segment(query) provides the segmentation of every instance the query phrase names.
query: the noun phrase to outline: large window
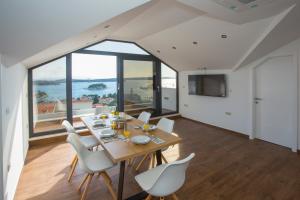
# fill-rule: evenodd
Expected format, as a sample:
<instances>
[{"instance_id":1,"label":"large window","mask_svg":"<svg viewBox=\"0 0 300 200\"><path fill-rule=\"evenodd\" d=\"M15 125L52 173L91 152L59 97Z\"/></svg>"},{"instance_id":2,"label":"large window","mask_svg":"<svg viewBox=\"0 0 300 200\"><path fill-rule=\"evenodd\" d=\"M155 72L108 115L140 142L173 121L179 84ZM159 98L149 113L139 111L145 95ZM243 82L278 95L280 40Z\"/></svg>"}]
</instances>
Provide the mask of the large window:
<instances>
[{"instance_id":1,"label":"large window","mask_svg":"<svg viewBox=\"0 0 300 200\"><path fill-rule=\"evenodd\" d=\"M29 69L29 93L31 98L29 102L30 124L30 137L54 133L63 132L62 121L66 119L73 123L76 128L84 128L84 124L79 120L82 116L94 114L96 110L107 109L117 109L120 111L124 111L133 116L137 116L143 111L151 112L153 116L173 113L177 113L177 72L168 66L164 64L157 58L150 54L133 43L106 40L106 41L79 50L66 55L63 57L47 63Z\"/></svg>"},{"instance_id":2,"label":"large window","mask_svg":"<svg viewBox=\"0 0 300 200\"><path fill-rule=\"evenodd\" d=\"M87 48L85 50L99 51L108 52L120 53L133 54L145 55L149 55L149 54L139 47L132 43L123 42L109 41L105 41Z\"/></svg>"},{"instance_id":3,"label":"large window","mask_svg":"<svg viewBox=\"0 0 300 200\"><path fill-rule=\"evenodd\" d=\"M66 90L66 58L64 57L55 61L54 61L32 70L32 108L33 120L32 125L34 133L45 132L57 130L62 128L61 123L64 118L65 120L67 116L66 109L66 97L67 99Z\"/></svg>"},{"instance_id":4,"label":"large window","mask_svg":"<svg viewBox=\"0 0 300 200\"><path fill-rule=\"evenodd\" d=\"M175 112L177 111L177 72L172 69L163 63L161 65L161 88L162 88L161 92L162 100L161 99L162 107L162 114L165 114Z\"/></svg>"},{"instance_id":5,"label":"large window","mask_svg":"<svg viewBox=\"0 0 300 200\"><path fill-rule=\"evenodd\" d=\"M72 56L72 100L73 122L74 126L78 128L84 126L81 122L80 117L87 114L93 114L96 107L102 107L106 106L117 107L117 65L116 56L73 53Z\"/></svg>"}]
</instances>

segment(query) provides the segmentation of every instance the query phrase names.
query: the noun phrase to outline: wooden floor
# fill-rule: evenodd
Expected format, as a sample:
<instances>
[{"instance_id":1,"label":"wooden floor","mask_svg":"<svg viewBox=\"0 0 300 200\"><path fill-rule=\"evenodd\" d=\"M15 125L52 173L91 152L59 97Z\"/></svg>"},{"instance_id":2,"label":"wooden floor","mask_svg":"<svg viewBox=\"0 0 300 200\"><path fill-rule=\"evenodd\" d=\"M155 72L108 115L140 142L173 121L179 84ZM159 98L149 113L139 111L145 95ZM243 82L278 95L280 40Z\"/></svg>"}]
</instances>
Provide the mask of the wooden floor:
<instances>
[{"instance_id":1,"label":"wooden floor","mask_svg":"<svg viewBox=\"0 0 300 200\"><path fill-rule=\"evenodd\" d=\"M251 141L245 137L237 135L227 131L181 118L176 120L175 127L175 132L183 138L182 144L176 146L165 154L170 161L187 156L190 152L195 152L196 156L188 169L186 183L178 192L179 199L184 200L289 200L300 200L300 156L285 148L272 144L258 140ZM61 199L63 200L80 199L80 195L75 191L83 177L82 172L78 168L72 183L66 181L69 170L69 164L74 154L69 145L65 143L58 143L41 147L35 147L29 150L26 162L18 187L15 199L20 200L28 199L33 200L54 200ZM88 195L87 199L95 199L109 200L111 197L101 178L94 178ZM124 197L129 196L141 190L134 180L135 171L129 166L126 170L126 175ZM108 171L113 180L114 188L117 189L118 171L118 167ZM148 167L144 165L142 171Z\"/></svg>"}]
</instances>

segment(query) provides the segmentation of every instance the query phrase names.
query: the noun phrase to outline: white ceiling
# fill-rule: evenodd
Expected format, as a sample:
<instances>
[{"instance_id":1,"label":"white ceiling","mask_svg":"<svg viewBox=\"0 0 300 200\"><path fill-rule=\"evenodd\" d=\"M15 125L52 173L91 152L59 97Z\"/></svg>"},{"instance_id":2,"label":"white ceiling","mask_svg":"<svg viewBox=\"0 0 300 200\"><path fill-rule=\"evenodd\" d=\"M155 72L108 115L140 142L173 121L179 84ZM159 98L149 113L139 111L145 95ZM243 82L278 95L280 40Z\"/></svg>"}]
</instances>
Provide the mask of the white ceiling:
<instances>
[{"instance_id":1,"label":"white ceiling","mask_svg":"<svg viewBox=\"0 0 300 200\"><path fill-rule=\"evenodd\" d=\"M17 62L29 57L51 46L67 39L112 18L120 14L144 3L150 0L108 0L91 0L87 1L77 0L40 0L42 1L30 0L21 1L15 0L0 0L0 52L12 58Z\"/></svg>"},{"instance_id":2,"label":"white ceiling","mask_svg":"<svg viewBox=\"0 0 300 200\"><path fill-rule=\"evenodd\" d=\"M271 22L270 18L249 23L248 24L238 25L215 19L204 16L199 16L199 17L174 27L144 38L137 42L152 52L180 71L181 70L194 69L204 67L211 69L217 69L232 68L240 58L246 52L248 48L257 38L261 34L265 28ZM228 38L226 39L221 38L221 34L227 34ZM194 46L193 41L196 41L198 44ZM157 54L156 50L160 50L160 54ZM171 48L176 45L176 50Z\"/></svg>"},{"instance_id":3,"label":"white ceiling","mask_svg":"<svg viewBox=\"0 0 300 200\"><path fill-rule=\"evenodd\" d=\"M204 11L209 15L207 16L213 17L233 23L241 24L261 19L273 16L278 14L284 10L288 8L300 0L256 0L257 7L253 8L243 9L235 11L227 8L231 5L239 6L240 4L238 0L177 0L182 3ZM218 4L214 1L222 2L224 3ZM227 5L223 7L221 4Z\"/></svg>"},{"instance_id":4,"label":"white ceiling","mask_svg":"<svg viewBox=\"0 0 300 200\"><path fill-rule=\"evenodd\" d=\"M173 67L180 71L205 67L212 69L230 69L249 62L254 59L283 45L290 40L300 36L297 32L292 34L287 30L288 22L300 20L299 15L295 14L300 11L297 5L292 9L288 9L299 0L273 0L268 4L259 4L256 8L236 10L229 9L225 6L216 3L212 0L153 0L142 5L143 1L133 1L139 6L124 13L107 20L98 20L98 25L88 29L81 29L81 34L74 34L67 39L48 48L39 49L37 54L32 53L23 62L26 66L30 67L59 56L107 38L124 40L136 42ZM274 35L283 37L277 45L270 45L270 43L277 43L277 41L268 37ZM48 35L43 34L43 38L47 38L54 30L48 31ZM221 38L221 34L225 34L229 37L226 39ZM233 3L239 0L225 0ZM94 10L104 10L103 6ZM107 25L111 25L108 29L103 28ZM196 45L192 44L195 40L198 44ZM129 0L123 2L127 5ZM176 50L171 48L176 45ZM262 53L260 54L254 53L257 51ZM24 45L25 50L28 44ZM160 53L156 52L160 49ZM115 9L111 3L112 8Z\"/></svg>"}]
</instances>

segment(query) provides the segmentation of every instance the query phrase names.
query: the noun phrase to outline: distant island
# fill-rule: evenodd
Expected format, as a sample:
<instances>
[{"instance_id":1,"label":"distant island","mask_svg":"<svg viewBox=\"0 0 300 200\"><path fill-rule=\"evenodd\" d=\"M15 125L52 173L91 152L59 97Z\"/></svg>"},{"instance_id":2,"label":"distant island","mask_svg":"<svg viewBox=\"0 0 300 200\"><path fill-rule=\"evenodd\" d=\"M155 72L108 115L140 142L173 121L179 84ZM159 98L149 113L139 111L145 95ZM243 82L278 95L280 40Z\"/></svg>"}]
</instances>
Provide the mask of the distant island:
<instances>
[{"instance_id":1,"label":"distant island","mask_svg":"<svg viewBox=\"0 0 300 200\"><path fill-rule=\"evenodd\" d=\"M66 79L59 79L57 80L35 80L32 82L36 85L55 85L66 84ZM115 82L118 80L115 78L107 78L105 79L72 79L72 83L89 82L93 83L94 82ZM137 77L125 78L124 76L124 81L131 80L153 80L153 77ZM164 79L168 79L168 77L163 77Z\"/></svg>"},{"instance_id":2,"label":"distant island","mask_svg":"<svg viewBox=\"0 0 300 200\"><path fill-rule=\"evenodd\" d=\"M107 86L105 84L101 83L95 83L97 84L93 84L89 85L87 89L90 90L103 90L107 88Z\"/></svg>"}]
</instances>

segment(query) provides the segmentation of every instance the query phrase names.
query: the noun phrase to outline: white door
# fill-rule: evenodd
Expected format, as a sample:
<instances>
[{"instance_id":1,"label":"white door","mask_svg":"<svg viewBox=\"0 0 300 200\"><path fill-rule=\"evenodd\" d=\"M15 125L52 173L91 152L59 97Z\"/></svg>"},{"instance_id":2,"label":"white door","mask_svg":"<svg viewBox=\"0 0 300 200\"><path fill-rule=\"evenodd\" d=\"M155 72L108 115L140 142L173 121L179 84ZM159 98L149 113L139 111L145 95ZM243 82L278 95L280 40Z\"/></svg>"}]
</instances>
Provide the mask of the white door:
<instances>
[{"instance_id":1,"label":"white door","mask_svg":"<svg viewBox=\"0 0 300 200\"><path fill-rule=\"evenodd\" d=\"M293 62L293 56L286 56L284 57L275 57L267 61L255 69L255 91L254 95L255 113L255 133L257 138L273 143L295 149L295 142L297 139L297 67Z\"/></svg>"}]
</instances>

